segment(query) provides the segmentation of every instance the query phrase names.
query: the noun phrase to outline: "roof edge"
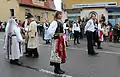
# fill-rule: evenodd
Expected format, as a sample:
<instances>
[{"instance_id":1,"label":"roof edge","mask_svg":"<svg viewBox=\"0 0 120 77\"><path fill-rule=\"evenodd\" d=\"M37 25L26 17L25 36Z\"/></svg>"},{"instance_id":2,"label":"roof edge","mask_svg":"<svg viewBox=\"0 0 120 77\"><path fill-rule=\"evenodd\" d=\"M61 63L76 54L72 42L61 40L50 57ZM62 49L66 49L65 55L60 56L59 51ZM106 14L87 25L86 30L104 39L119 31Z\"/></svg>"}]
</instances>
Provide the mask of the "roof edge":
<instances>
[{"instance_id":1,"label":"roof edge","mask_svg":"<svg viewBox=\"0 0 120 77\"><path fill-rule=\"evenodd\" d=\"M21 6L25 6L35 8L39 8L40 9L52 11L57 11L54 9L48 8L46 7L38 6L30 4L26 4L19 2L20 7Z\"/></svg>"}]
</instances>

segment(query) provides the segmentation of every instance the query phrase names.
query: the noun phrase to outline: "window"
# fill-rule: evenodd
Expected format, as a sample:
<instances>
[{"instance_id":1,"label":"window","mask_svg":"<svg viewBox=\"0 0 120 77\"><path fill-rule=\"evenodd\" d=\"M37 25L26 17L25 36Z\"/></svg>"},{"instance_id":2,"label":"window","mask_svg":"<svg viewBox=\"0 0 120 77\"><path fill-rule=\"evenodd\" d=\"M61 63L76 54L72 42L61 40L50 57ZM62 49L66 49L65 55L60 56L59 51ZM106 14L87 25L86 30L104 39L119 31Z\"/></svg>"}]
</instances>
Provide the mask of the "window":
<instances>
[{"instance_id":1,"label":"window","mask_svg":"<svg viewBox=\"0 0 120 77\"><path fill-rule=\"evenodd\" d=\"M25 9L25 17L29 12L30 14L30 9Z\"/></svg>"},{"instance_id":2,"label":"window","mask_svg":"<svg viewBox=\"0 0 120 77\"><path fill-rule=\"evenodd\" d=\"M13 16L14 16L14 9L10 9L10 15Z\"/></svg>"},{"instance_id":3,"label":"window","mask_svg":"<svg viewBox=\"0 0 120 77\"><path fill-rule=\"evenodd\" d=\"M48 12L45 12L45 19L48 19Z\"/></svg>"},{"instance_id":4,"label":"window","mask_svg":"<svg viewBox=\"0 0 120 77\"><path fill-rule=\"evenodd\" d=\"M42 11L41 13L41 18L45 17L44 16L44 13Z\"/></svg>"},{"instance_id":5,"label":"window","mask_svg":"<svg viewBox=\"0 0 120 77\"><path fill-rule=\"evenodd\" d=\"M40 16L37 16L38 21L40 21Z\"/></svg>"}]
</instances>

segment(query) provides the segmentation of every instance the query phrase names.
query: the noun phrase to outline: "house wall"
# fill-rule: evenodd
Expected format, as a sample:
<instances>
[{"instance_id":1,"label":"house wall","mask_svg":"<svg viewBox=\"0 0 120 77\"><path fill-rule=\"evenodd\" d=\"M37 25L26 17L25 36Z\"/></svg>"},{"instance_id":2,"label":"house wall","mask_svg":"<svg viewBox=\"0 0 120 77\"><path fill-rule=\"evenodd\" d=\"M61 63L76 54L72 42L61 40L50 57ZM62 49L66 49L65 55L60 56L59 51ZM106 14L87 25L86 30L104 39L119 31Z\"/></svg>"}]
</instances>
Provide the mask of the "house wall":
<instances>
[{"instance_id":1,"label":"house wall","mask_svg":"<svg viewBox=\"0 0 120 77\"><path fill-rule=\"evenodd\" d=\"M19 6L19 2L18 4L17 0L0 0L0 6L1 4L0 11L1 9L0 14L0 21L8 21L8 20L10 16L10 9L14 9L14 16L18 18L19 20L24 21L25 17L25 9L30 9L30 11L34 16L37 15L35 16L40 16L41 17L41 21L44 21L46 16L45 17L45 12L48 12L48 20L51 21L53 20L53 16L55 11L51 11L43 9L38 8L34 8L28 7Z\"/></svg>"},{"instance_id":2,"label":"house wall","mask_svg":"<svg viewBox=\"0 0 120 77\"><path fill-rule=\"evenodd\" d=\"M119 7L120 5L120 0L99 0L101 1L97 0L62 0L65 5L67 9L71 9L73 4L89 4L93 3L106 2L117 2Z\"/></svg>"},{"instance_id":3,"label":"house wall","mask_svg":"<svg viewBox=\"0 0 120 77\"><path fill-rule=\"evenodd\" d=\"M53 16L55 12L53 11L44 10L44 9L33 8L20 6L19 10L20 8L19 17L22 21L25 19L25 9L29 9L32 15L36 18L36 16L40 16L41 20L42 23L43 21L44 23L45 19L47 19L51 22L53 20L54 16ZM49 13L48 14L48 15L49 16L45 16L45 12ZM47 18L45 17L49 17Z\"/></svg>"},{"instance_id":4,"label":"house wall","mask_svg":"<svg viewBox=\"0 0 120 77\"><path fill-rule=\"evenodd\" d=\"M0 6L1 4L0 11L0 20L3 21L7 21L9 19L10 15L10 9L14 9L15 13L14 15L17 17L18 17L19 10L19 6L17 0L0 0Z\"/></svg>"},{"instance_id":5,"label":"house wall","mask_svg":"<svg viewBox=\"0 0 120 77\"><path fill-rule=\"evenodd\" d=\"M106 18L106 21L108 21L108 12L103 8L85 8L87 9L83 9L81 12L81 18L86 17L90 17L90 13L93 12L97 13L96 14L96 17L98 20L101 19L101 14L104 14Z\"/></svg>"}]
</instances>

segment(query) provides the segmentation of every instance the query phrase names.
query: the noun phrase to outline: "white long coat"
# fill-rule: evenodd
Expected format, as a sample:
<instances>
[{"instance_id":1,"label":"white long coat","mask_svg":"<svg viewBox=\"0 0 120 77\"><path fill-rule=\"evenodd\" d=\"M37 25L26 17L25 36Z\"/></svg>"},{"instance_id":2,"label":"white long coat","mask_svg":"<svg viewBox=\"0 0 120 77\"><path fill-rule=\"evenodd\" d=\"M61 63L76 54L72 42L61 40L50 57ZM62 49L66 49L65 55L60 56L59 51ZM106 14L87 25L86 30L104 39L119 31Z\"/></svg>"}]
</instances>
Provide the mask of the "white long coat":
<instances>
[{"instance_id":1,"label":"white long coat","mask_svg":"<svg viewBox=\"0 0 120 77\"><path fill-rule=\"evenodd\" d=\"M46 40L50 40L51 39L48 34L48 30L49 26L48 28L44 22L43 28L44 26L44 39Z\"/></svg>"},{"instance_id":2,"label":"white long coat","mask_svg":"<svg viewBox=\"0 0 120 77\"><path fill-rule=\"evenodd\" d=\"M29 36L28 43L28 48L33 49L38 47L38 42L39 44L38 40L37 27L37 23L34 21L32 21L29 26L28 29L28 38Z\"/></svg>"},{"instance_id":3,"label":"white long coat","mask_svg":"<svg viewBox=\"0 0 120 77\"><path fill-rule=\"evenodd\" d=\"M5 32L5 37L4 44L4 48L7 53L7 55L8 59L13 59L11 60L18 59L22 56L23 56L23 53L21 44L20 44L23 40L22 36L20 32L20 29L17 24L14 20L15 19L10 19L12 20L12 24L10 24L8 21L7 26ZM12 42L10 43L8 43L8 39L9 31L11 33L11 35L15 35L16 36L12 36L12 40L9 40L10 41ZM11 31L8 30L10 29L10 25L11 27Z\"/></svg>"}]
</instances>

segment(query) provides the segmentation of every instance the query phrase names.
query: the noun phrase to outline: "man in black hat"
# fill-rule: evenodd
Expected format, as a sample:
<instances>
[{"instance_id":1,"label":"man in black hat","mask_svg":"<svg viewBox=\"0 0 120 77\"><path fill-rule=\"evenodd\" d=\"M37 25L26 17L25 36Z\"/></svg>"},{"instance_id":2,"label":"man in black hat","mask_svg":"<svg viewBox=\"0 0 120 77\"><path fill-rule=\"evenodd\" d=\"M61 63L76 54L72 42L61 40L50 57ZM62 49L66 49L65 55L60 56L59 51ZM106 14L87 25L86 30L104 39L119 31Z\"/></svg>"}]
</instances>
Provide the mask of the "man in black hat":
<instances>
[{"instance_id":1,"label":"man in black hat","mask_svg":"<svg viewBox=\"0 0 120 77\"><path fill-rule=\"evenodd\" d=\"M30 12L29 14L28 12L27 17L29 23L28 30L28 38L29 36L28 40L27 49L28 53L27 57L29 57L38 58L39 56L37 49L38 45L37 34L37 24L33 17L33 16Z\"/></svg>"}]
</instances>

